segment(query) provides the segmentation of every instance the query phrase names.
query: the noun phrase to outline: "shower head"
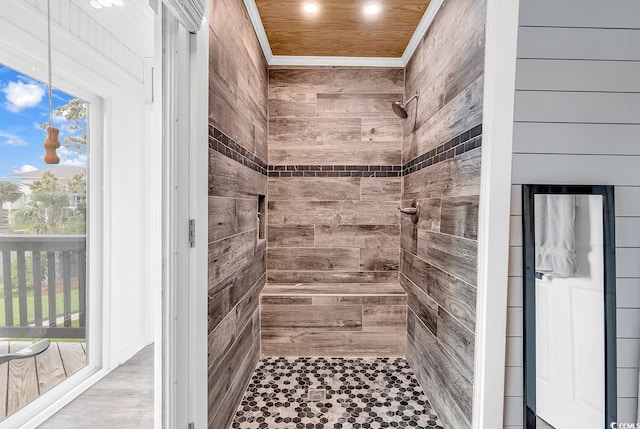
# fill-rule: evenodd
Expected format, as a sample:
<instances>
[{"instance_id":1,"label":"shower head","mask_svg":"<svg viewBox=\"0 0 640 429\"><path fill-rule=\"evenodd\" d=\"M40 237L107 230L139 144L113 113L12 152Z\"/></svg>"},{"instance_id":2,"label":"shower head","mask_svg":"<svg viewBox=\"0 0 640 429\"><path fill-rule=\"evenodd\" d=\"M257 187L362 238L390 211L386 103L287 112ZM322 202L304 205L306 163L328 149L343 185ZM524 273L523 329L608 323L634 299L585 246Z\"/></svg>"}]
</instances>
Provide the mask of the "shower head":
<instances>
[{"instance_id":1,"label":"shower head","mask_svg":"<svg viewBox=\"0 0 640 429\"><path fill-rule=\"evenodd\" d=\"M392 108L395 114L402 119L407 119L408 115L405 109L404 103L403 103L399 101L394 101L396 102L392 102Z\"/></svg>"},{"instance_id":2,"label":"shower head","mask_svg":"<svg viewBox=\"0 0 640 429\"><path fill-rule=\"evenodd\" d=\"M418 98L419 94L417 91L411 98L404 102L397 101L393 102L392 103L392 109L397 116L402 119L406 119L408 116L408 114L406 110L406 106L413 100Z\"/></svg>"}]
</instances>

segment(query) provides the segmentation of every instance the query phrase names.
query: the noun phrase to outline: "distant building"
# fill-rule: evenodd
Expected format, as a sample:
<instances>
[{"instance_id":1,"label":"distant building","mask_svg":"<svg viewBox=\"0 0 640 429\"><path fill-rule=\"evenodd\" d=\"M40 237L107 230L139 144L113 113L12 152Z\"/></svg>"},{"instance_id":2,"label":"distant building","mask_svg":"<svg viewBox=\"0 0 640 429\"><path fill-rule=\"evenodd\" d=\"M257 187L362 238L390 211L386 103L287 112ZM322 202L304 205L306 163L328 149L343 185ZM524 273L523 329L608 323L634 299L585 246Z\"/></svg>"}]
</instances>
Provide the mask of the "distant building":
<instances>
[{"instance_id":1,"label":"distant building","mask_svg":"<svg viewBox=\"0 0 640 429\"><path fill-rule=\"evenodd\" d=\"M22 198L12 203L4 203L2 207L7 213L15 210L19 210L23 208L29 200L29 197L32 191L31 187L33 186L34 182L41 180L43 175L48 172L60 180L65 180L80 174L86 174L86 168L80 167L60 166L20 173L13 174L3 178L19 185ZM70 195L69 208L76 208L78 199L76 195Z\"/></svg>"}]
</instances>

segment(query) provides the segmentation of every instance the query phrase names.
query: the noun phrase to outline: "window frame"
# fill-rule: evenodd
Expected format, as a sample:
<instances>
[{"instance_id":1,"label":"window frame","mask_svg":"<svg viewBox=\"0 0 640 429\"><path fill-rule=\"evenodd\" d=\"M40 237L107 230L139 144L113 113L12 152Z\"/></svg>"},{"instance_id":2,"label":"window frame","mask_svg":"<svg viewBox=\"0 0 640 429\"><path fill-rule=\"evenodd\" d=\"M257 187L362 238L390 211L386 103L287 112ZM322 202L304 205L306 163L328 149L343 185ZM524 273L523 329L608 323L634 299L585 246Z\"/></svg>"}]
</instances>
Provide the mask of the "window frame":
<instances>
[{"instance_id":1,"label":"window frame","mask_svg":"<svg viewBox=\"0 0 640 429\"><path fill-rule=\"evenodd\" d=\"M86 366L36 398L0 422L0 429L36 425L41 424L76 397L108 373L104 366L105 357L109 349L107 329L110 324L109 315L108 284L106 265L110 246L110 235L104 231L107 227L104 214L108 209L108 200L104 199L106 181L104 176L105 166L108 161L108 151L104 151L105 130L109 129L110 113L105 107L109 102L86 88L91 86L80 78L73 84L70 78L53 70L53 87L87 102L87 195L86 244L87 248L86 287L86 309L87 313L85 334L87 362ZM42 66L42 61L13 53L0 51L0 63L22 74L45 83L47 82L46 67Z\"/></svg>"}]
</instances>

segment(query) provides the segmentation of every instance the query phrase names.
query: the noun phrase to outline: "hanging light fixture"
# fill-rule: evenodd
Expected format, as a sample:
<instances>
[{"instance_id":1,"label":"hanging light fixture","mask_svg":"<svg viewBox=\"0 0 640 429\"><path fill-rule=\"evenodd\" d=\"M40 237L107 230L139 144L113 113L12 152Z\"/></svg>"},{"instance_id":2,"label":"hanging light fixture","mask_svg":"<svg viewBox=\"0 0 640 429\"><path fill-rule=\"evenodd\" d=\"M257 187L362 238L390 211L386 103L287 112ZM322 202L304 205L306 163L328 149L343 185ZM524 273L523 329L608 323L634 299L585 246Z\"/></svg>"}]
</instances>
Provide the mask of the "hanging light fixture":
<instances>
[{"instance_id":1,"label":"hanging light fixture","mask_svg":"<svg viewBox=\"0 0 640 429\"><path fill-rule=\"evenodd\" d=\"M45 164L59 164L60 159L56 152L56 150L60 147L59 136L59 129L53 127L53 104L52 83L51 36L51 21L50 0L47 0L48 35L48 75L49 83L49 123L46 129L47 133L47 137L44 144L45 151L44 160Z\"/></svg>"}]
</instances>

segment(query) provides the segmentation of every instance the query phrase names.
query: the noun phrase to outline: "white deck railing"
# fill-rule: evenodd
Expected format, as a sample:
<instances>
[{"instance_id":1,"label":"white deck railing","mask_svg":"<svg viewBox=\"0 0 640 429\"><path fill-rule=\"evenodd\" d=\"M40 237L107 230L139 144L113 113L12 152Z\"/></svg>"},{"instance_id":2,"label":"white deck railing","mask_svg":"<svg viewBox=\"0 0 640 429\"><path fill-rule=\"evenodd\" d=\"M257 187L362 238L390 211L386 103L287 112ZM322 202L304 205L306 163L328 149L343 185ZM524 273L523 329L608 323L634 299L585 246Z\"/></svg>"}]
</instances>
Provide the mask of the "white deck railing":
<instances>
[{"instance_id":1,"label":"white deck railing","mask_svg":"<svg viewBox=\"0 0 640 429\"><path fill-rule=\"evenodd\" d=\"M0 337L21 338L85 338L86 302L86 237L82 235L10 235L0 234L0 299L4 297L4 317L0 317Z\"/></svg>"}]
</instances>

